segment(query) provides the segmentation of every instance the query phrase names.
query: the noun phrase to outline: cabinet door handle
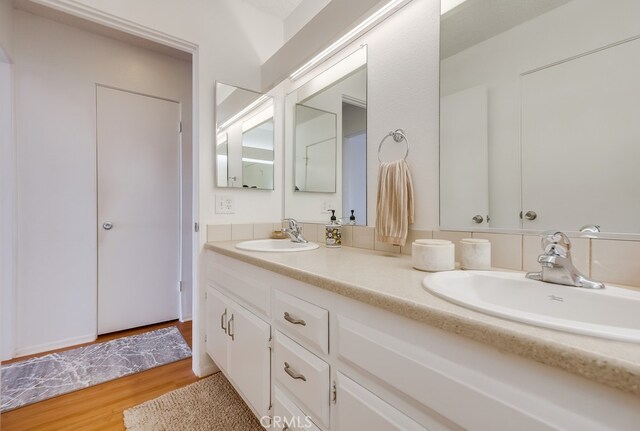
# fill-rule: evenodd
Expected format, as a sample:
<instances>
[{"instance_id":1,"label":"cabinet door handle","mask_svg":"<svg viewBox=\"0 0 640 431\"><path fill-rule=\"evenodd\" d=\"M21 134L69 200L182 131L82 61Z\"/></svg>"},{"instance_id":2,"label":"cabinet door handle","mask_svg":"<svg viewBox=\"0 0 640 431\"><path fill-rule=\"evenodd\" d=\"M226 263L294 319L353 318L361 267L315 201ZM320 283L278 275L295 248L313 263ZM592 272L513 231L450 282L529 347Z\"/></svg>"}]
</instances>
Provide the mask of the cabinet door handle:
<instances>
[{"instance_id":1,"label":"cabinet door handle","mask_svg":"<svg viewBox=\"0 0 640 431\"><path fill-rule=\"evenodd\" d=\"M297 319L291 316L288 312L284 312L284 319L291 323L295 325L299 325L306 326L306 324L305 320L299 319Z\"/></svg>"},{"instance_id":2,"label":"cabinet door handle","mask_svg":"<svg viewBox=\"0 0 640 431\"><path fill-rule=\"evenodd\" d=\"M227 328L225 324L225 322L227 314L227 310L225 307L225 310L223 314L221 315L220 324L222 330L226 333L227 333Z\"/></svg>"},{"instance_id":3,"label":"cabinet door handle","mask_svg":"<svg viewBox=\"0 0 640 431\"><path fill-rule=\"evenodd\" d=\"M291 378L306 381L306 377L304 375L293 370L287 362L284 362L284 370Z\"/></svg>"},{"instance_id":4,"label":"cabinet door handle","mask_svg":"<svg viewBox=\"0 0 640 431\"><path fill-rule=\"evenodd\" d=\"M234 320L234 315L232 314L228 322L227 333L232 339L232 342L234 339L234 334L232 331L232 324Z\"/></svg>"}]
</instances>

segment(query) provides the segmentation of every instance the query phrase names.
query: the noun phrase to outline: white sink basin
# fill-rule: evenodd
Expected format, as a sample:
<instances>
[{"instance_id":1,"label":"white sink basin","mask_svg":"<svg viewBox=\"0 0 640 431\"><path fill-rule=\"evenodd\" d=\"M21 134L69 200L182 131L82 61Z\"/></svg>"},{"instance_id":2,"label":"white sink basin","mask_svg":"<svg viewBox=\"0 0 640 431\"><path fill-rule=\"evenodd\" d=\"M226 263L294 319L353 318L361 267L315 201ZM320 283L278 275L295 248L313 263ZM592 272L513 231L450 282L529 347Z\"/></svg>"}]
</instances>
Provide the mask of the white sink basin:
<instances>
[{"instance_id":1,"label":"white sink basin","mask_svg":"<svg viewBox=\"0 0 640 431\"><path fill-rule=\"evenodd\" d=\"M254 240L246 241L236 244L236 248L249 251L274 252L296 252L317 249L319 245L311 242L305 243L296 243L286 239L282 240L272 239L265 239L261 240Z\"/></svg>"},{"instance_id":2,"label":"white sink basin","mask_svg":"<svg viewBox=\"0 0 640 431\"><path fill-rule=\"evenodd\" d=\"M548 328L620 341L640 342L640 292L607 285L605 289L595 290L552 284L528 279L521 273L513 273L482 271L452 271L426 275L422 283L427 290L446 300L484 313Z\"/></svg>"}]
</instances>

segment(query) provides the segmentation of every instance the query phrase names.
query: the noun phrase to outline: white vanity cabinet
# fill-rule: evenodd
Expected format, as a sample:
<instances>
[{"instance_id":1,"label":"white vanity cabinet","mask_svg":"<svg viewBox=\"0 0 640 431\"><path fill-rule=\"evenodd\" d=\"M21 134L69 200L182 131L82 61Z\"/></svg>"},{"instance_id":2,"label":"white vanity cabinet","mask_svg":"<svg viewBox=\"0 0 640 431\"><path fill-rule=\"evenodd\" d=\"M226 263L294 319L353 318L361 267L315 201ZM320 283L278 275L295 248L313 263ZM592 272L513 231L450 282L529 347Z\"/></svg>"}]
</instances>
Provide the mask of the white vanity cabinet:
<instances>
[{"instance_id":1,"label":"white vanity cabinet","mask_svg":"<svg viewBox=\"0 0 640 431\"><path fill-rule=\"evenodd\" d=\"M206 302L207 328L205 340L207 352L225 374L259 418L270 414L271 400L270 395L271 391L270 350L271 329L270 325L245 308L212 287L207 287Z\"/></svg>"},{"instance_id":2,"label":"white vanity cabinet","mask_svg":"<svg viewBox=\"0 0 640 431\"><path fill-rule=\"evenodd\" d=\"M594 430L610 431L635 430L640 422L640 401L634 396L523 357L505 353L487 345L312 285L215 253L209 253L207 301L207 351L260 418L267 413L272 416L273 429L282 430L308 429L324 431L423 431L457 431L465 429L485 431ZM417 284L406 289L421 289ZM268 348L270 336L272 349Z\"/></svg>"}]
</instances>

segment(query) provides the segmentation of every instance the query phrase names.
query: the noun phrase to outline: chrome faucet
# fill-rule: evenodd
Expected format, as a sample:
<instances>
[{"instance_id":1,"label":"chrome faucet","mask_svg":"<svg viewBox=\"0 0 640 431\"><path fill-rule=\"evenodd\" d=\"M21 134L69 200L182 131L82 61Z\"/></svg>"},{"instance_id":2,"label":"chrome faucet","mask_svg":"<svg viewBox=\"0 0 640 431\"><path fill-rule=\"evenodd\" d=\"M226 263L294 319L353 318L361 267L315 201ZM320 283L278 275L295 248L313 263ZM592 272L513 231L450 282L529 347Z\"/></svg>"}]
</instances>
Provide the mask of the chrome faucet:
<instances>
[{"instance_id":1,"label":"chrome faucet","mask_svg":"<svg viewBox=\"0 0 640 431\"><path fill-rule=\"evenodd\" d=\"M289 227L287 228L282 228L282 232L288 234L292 242L301 243L309 243L302 235L301 229L298 225L297 221L292 218L286 218L282 221L288 221Z\"/></svg>"},{"instance_id":2,"label":"chrome faucet","mask_svg":"<svg viewBox=\"0 0 640 431\"><path fill-rule=\"evenodd\" d=\"M603 283L589 279L576 269L571 258L571 243L568 237L562 232L550 231L542 233L542 242L543 254L538 256L538 261L542 267L540 272L530 272L526 274L526 278L552 283L594 289L602 289L605 287Z\"/></svg>"}]
</instances>

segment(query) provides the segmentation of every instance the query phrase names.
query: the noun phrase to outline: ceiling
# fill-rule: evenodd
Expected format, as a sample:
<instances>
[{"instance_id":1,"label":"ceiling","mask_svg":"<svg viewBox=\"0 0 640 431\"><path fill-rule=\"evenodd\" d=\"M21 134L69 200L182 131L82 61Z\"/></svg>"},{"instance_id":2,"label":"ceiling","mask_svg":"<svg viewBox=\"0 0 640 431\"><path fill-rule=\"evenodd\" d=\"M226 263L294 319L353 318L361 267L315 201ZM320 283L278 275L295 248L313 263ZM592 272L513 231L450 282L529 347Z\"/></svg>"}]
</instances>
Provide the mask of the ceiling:
<instances>
[{"instance_id":1,"label":"ceiling","mask_svg":"<svg viewBox=\"0 0 640 431\"><path fill-rule=\"evenodd\" d=\"M264 12L283 20L289 16L300 4L304 0L241 0Z\"/></svg>"}]
</instances>

